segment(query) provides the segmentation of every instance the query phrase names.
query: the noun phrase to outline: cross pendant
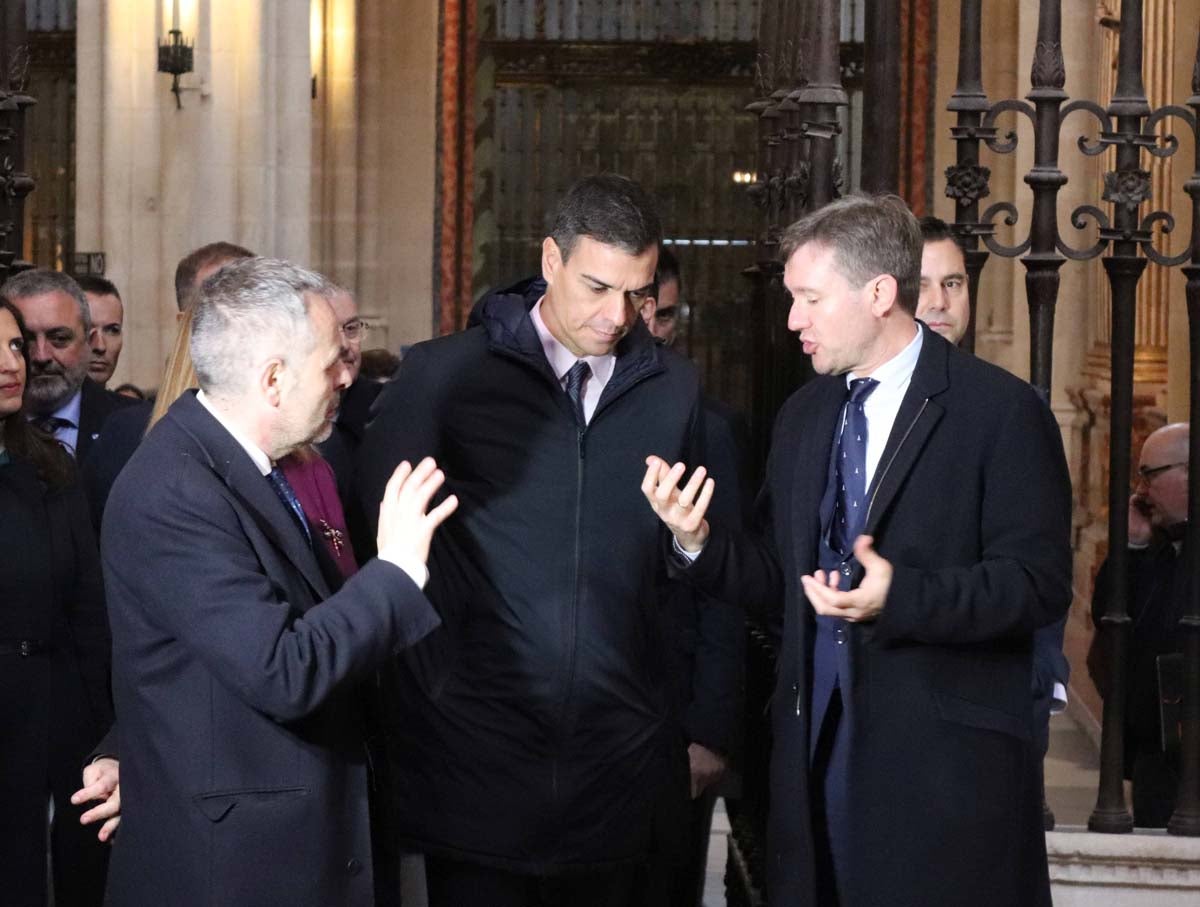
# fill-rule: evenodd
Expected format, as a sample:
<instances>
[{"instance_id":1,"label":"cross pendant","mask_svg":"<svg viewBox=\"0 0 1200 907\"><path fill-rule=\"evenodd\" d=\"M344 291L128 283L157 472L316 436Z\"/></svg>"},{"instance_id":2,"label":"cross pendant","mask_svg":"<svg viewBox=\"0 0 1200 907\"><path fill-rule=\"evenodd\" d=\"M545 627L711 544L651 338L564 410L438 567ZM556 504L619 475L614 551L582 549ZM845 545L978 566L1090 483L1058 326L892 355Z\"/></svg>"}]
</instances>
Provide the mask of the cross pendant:
<instances>
[{"instance_id":1,"label":"cross pendant","mask_svg":"<svg viewBox=\"0 0 1200 907\"><path fill-rule=\"evenodd\" d=\"M338 529L331 526L322 518L320 522L323 537L328 540L332 547L336 556L340 556L342 548L345 543L345 538L343 533Z\"/></svg>"}]
</instances>

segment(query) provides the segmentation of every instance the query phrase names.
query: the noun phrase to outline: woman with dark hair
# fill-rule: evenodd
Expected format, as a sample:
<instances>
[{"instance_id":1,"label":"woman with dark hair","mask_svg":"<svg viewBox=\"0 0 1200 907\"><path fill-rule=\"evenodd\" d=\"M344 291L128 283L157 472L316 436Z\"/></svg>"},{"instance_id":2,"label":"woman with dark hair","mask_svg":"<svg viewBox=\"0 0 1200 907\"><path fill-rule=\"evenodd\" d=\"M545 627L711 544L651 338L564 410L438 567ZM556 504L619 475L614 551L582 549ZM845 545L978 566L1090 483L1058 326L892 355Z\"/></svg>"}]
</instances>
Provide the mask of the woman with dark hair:
<instances>
[{"instance_id":1,"label":"woman with dark hair","mask_svg":"<svg viewBox=\"0 0 1200 907\"><path fill-rule=\"evenodd\" d=\"M47 902L47 829L49 820L55 903L65 906L101 904L108 850L80 820L80 808L70 805L85 758L113 721L108 681L110 647L98 554L84 498L75 477L72 459L52 438L26 422L23 401L28 365L27 336L19 310L0 296L0 804L0 866L4 866L4 904L43 907Z\"/></svg>"}]
</instances>

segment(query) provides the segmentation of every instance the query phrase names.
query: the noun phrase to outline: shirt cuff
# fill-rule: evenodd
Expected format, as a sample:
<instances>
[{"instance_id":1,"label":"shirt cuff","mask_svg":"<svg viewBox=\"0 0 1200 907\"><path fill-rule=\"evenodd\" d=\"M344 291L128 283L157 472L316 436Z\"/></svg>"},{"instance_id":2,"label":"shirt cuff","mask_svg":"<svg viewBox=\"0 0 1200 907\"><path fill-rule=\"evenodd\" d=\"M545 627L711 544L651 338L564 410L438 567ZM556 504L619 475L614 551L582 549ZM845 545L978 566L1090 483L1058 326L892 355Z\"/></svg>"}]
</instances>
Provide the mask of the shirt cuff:
<instances>
[{"instance_id":1,"label":"shirt cuff","mask_svg":"<svg viewBox=\"0 0 1200 907\"><path fill-rule=\"evenodd\" d=\"M680 544L677 538L672 535L672 543L673 551L689 565L695 561L702 552L704 546L698 551L694 552L690 552L684 549Z\"/></svg>"},{"instance_id":2,"label":"shirt cuff","mask_svg":"<svg viewBox=\"0 0 1200 907\"><path fill-rule=\"evenodd\" d=\"M427 565L416 558L400 559L380 553L378 558L399 568L410 578L419 589L423 590L428 582L430 574Z\"/></svg>"},{"instance_id":3,"label":"shirt cuff","mask_svg":"<svg viewBox=\"0 0 1200 907\"><path fill-rule=\"evenodd\" d=\"M1053 714L1058 714L1066 709L1068 702L1068 697L1067 690L1064 684L1057 682L1053 686L1050 712Z\"/></svg>"}]
</instances>

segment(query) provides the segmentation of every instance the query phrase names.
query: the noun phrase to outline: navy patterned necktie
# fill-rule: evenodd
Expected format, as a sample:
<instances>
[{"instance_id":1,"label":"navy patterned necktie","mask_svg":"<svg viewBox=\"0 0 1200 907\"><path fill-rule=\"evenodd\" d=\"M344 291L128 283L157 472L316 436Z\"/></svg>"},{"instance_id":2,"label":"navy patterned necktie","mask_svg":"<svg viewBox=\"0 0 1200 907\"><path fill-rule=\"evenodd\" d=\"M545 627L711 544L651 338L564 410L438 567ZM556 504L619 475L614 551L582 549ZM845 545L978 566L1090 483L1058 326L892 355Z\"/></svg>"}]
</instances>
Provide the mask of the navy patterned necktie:
<instances>
[{"instance_id":1,"label":"navy patterned necktie","mask_svg":"<svg viewBox=\"0 0 1200 907\"><path fill-rule=\"evenodd\" d=\"M273 488L281 501L288 509L302 530L310 546L312 542L311 531L302 507L296 494L280 468L274 466L267 477Z\"/></svg>"},{"instance_id":2,"label":"navy patterned necktie","mask_svg":"<svg viewBox=\"0 0 1200 907\"><path fill-rule=\"evenodd\" d=\"M879 383L876 379L862 378L850 381L846 403L843 408L842 430L838 440L837 471L837 492L834 516L830 530L830 546L841 555L850 555L855 540L864 527L866 511L866 455L868 435L868 425L864 407L865 400Z\"/></svg>"},{"instance_id":3,"label":"navy patterned necktie","mask_svg":"<svg viewBox=\"0 0 1200 907\"><path fill-rule=\"evenodd\" d=\"M581 359L568 372L566 378L566 392L571 402L579 428L585 428L587 423L583 406L583 394L584 384L591 371L587 362Z\"/></svg>"},{"instance_id":4,"label":"navy patterned necktie","mask_svg":"<svg viewBox=\"0 0 1200 907\"><path fill-rule=\"evenodd\" d=\"M71 420L51 415L47 416L34 417L31 421L40 429L50 435L55 435L59 430L64 429L74 428L75 424Z\"/></svg>"}]
</instances>

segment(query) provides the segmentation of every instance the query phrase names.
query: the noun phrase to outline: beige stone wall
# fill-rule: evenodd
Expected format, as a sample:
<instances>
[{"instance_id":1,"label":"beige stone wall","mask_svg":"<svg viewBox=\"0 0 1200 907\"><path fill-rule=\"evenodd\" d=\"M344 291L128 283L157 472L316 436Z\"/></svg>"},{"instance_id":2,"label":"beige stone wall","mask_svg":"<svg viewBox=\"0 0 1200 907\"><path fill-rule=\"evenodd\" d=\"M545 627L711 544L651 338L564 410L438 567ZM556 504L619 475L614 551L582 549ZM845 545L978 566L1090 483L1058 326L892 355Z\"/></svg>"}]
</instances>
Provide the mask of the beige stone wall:
<instances>
[{"instance_id":1,"label":"beige stone wall","mask_svg":"<svg viewBox=\"0 0 1200 907\"><path fill-rule=\"evenodd\" d=\"M411 0L315 0L323 9L324 35L313 127L312 261L316 267L357 292L361 309L373 327L366 344L394 349L429 337L433 331L435 184L438 4Z\"/></svg>"},{"instance_id":2,"label":"beige stone wall","mask_svg":"<svg viewBox=\"0 0 1200 907\"><path fill-rule=\"evenodd\" d=\"M77 247L106 251L109 274L127 299L127 340L115 382L130 380L147 387L155 386L174 335L173 271L179 258L194 247L219 239L233 240L261 253L305 261L309 252L310 214L311 103L309 97L308 0L182 0L182 31L195 41L195 72L184 77L183 109L177 109L168 76L156 73L156 46L171 6L155 0L101 0L80 5L78 22Z\"/></svg>"}]
</instances>

